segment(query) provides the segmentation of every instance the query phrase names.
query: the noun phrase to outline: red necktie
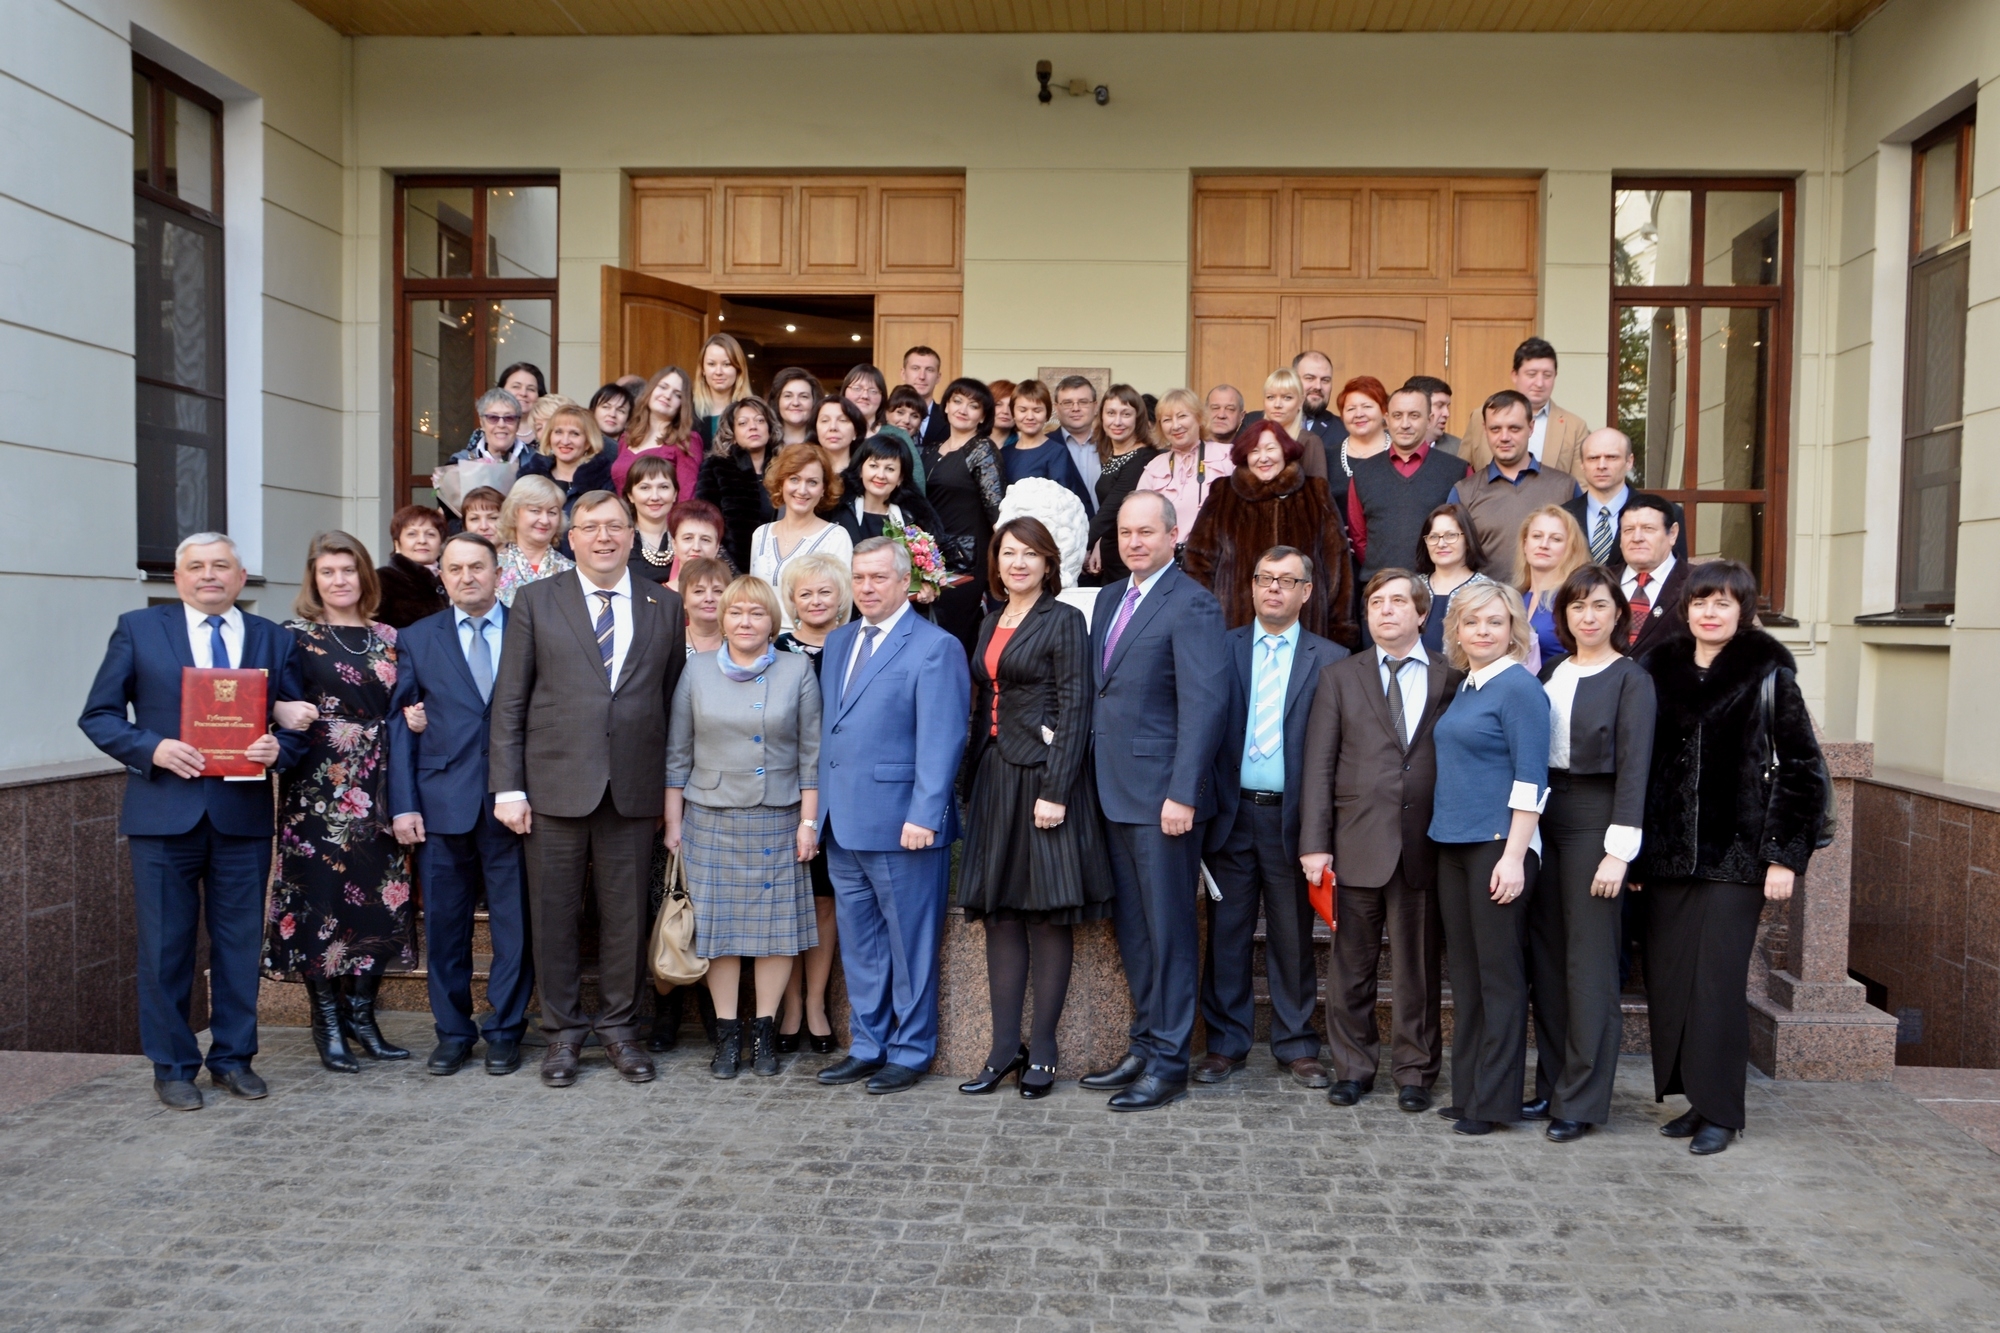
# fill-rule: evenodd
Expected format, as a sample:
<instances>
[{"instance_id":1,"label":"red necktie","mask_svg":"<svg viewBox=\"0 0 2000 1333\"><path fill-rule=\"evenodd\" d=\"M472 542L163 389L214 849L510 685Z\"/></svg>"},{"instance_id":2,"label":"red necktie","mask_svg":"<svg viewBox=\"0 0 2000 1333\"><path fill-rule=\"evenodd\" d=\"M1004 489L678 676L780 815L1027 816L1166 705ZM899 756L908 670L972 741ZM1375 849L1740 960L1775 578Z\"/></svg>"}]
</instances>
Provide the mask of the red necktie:
<instances>
[{"instance_id":1,"label":"red necktie","mask_svg":"<svg viewBox=\"0 0 2000 1333\"><path fill-rule=\"evenodd\" d=\"M1651 610L1650 599L1645 590L1651 576L1649 572L1637 572L1635 576L1636 587L1629 601L1631 616L1630 642L1635 643L1641 634Z\"/></svg>"}]
</instances>

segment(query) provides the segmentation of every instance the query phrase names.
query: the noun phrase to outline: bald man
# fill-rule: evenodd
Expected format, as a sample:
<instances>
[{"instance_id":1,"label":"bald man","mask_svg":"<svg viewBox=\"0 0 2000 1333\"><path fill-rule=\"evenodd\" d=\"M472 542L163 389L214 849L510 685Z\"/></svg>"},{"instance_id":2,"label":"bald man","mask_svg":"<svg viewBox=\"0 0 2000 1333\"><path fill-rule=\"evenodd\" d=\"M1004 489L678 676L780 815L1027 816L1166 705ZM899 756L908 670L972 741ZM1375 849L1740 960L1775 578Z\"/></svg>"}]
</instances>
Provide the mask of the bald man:
<instances>
[{"instance_id":1,"label":"bald man","mask_svg":"<svg viewBox=\"0 0 2000 1333\"><path fill-rule=\"evenodd\" d=\"M1577 520L1590 546L1592 561L1620 571L1625 563L1619 540L1620 517L1632 492L1629 482L1635 462L1631 441L1624 433L1608 427L1589 432L1579 447L1579 468L1584 491L1563 506ZM1674 507L1680 534L1676 539L1674 557L1684 564L1687 559L1684 516L1678 505Z\"/></svg>"}]
</instances>

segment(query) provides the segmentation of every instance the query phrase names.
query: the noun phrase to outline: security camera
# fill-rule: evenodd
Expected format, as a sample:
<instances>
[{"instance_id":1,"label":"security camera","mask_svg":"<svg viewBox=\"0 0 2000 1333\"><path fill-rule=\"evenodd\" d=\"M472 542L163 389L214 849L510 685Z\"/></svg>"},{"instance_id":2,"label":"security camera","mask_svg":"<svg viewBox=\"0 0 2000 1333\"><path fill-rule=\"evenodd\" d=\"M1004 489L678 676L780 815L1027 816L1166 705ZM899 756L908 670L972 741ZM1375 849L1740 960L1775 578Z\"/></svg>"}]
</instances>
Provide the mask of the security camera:
<instances>
[{"instance_id":1,"label":"security camera","mask_svg":"<svg viewBox=\"0 0 2000 1333\"><path fill-rule=\"evenodd\" d=\"M1051 103L1053 95L1050 86L1052 75L1052 63L1047 60L1037 61L1036 70L1036 76L1039 84L1038 101L1044 104Z\"/></svg>"},{"instance_id":2,"label":"security camera","mask_svg":"<svg viewBox=\"0 0 2000 1333\"><path fill-rule=\"evenodd\" d=\"M1094 97L1097 104L1101 106L1106 105L1110 99L1110 93L1107 85L1099 84L1094 88Z\"/></svg>"}]
</instances>

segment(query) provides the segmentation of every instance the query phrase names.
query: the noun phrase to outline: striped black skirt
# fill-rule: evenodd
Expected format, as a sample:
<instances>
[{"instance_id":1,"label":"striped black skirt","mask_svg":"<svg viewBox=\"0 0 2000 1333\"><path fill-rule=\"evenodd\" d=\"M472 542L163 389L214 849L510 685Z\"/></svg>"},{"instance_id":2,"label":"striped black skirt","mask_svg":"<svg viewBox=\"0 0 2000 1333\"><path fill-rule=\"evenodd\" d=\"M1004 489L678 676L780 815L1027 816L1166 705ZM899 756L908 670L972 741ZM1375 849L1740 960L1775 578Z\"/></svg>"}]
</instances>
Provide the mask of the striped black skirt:
<instances>
[{"instance_id":1,"label":"striped black skirt","mask_svg":"<svg viewBox=\"0 0 2000 1333\"><path fill-rule=\"evenodd\" d=\"M958 900L968 919L993 916L1054 924L1071 924L1109 917L1114 892L1105 837L1088 764L1073 784L1063 823L1051 829L1036 829L1032 812L1045 776L1042 767L1013 765L1002 756L998 745L988 745L979 760L969 797Z\"/></svg>"}]
</instances>

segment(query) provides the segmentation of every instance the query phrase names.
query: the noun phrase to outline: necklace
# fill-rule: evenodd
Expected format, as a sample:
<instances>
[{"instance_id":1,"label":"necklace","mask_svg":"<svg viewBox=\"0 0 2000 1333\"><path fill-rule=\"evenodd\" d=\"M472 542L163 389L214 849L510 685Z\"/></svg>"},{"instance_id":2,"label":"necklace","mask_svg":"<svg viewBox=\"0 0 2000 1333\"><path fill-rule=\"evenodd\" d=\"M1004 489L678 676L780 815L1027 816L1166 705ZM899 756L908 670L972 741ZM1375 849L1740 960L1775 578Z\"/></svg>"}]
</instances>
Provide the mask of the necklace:
<instances>
[{"instance_id":1,"label":"necklace","mask_svg":"<svg viewBox=\"0 0 2000 1333\"><path fill-rule=\"evenodd\" d=\"M658 550L646 546L642 533L636 543L642 557L650 564L657 567L670 566L673 561L672 542L664 533Z\"/></svg>"},{"instance_id":2,"label":"necklace","mask_svg":"<svg viewBox=\"0 0 2000 1333\"><path fill-rule=\"evenodd\" d=\"M364 628L364 642L359 649L347 645L340 635L339 628L330 622L323 622L325 628L338 646L344 651L355 656L365 656L372 642L373 636L372 628Z\"/></svg>"}]
</instances>

